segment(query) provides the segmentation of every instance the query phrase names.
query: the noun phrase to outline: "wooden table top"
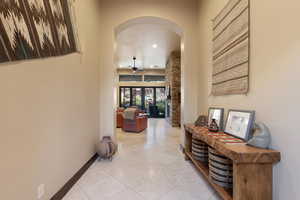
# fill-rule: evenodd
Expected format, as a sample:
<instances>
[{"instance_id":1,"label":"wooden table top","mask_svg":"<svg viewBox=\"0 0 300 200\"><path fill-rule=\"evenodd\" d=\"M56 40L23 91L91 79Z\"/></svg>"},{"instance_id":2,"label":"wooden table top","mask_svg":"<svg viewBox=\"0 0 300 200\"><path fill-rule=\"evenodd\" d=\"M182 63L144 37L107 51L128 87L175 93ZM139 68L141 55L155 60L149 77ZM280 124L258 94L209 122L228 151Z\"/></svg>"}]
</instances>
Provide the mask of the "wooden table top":
<instances>
[{"instance_id":1,"label":"wooden table top","mask_svg":"<svg viewBox=\"0 0 300 200\"><path fill-rule=\"evenodd\" d=\"M274 150L257 148L249 146L244 142L238 143L225 143L213 136L211 134L207 128L203 127L198 127L192 124L184 125L186 131L192 134L192 137L201 140L217 150L224 155L229 158L235 163L276 163L280 161L281 157L280 152Z\"/></svg>"}]
</instances>

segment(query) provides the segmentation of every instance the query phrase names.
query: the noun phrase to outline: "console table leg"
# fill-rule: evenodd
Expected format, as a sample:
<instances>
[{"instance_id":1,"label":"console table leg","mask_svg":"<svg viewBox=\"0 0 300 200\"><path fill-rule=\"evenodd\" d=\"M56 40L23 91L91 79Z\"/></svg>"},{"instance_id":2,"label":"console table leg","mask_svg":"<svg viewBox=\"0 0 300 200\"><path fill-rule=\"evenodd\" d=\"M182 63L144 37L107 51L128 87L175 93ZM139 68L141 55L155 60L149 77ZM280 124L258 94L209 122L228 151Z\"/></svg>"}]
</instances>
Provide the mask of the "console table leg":
<instances>
[{"instance_id":1,"label":"console table leg","mask_svg":"<svg viewBox=\"0 0 300 200\"><path fill-rule=\"evenodd\" d=\"M188 155L186 153L184 149L184 157L185 161L189 161L190 159Z\"/></svg>"},{"instance_id":2,"label":"console table leg","mask_svg":"<svg viewBox=\"0 0 300 200\"><path fill-rule=\"evenodd\" d=\"M233 199L236 200L272 200L272 164L234 164L233 169L234 184L233 193Z\"/></svg>"},{"instance_id":3,"label":"console table leg","mask_svg":"<svg viewBox=\"0 0 300 200\"><path fill-rule=\"evenodd\" d=\"M192 134L186 131L185 136L185 142L184 140L185 144L184 143L185 146L185 150L190 151L192 150Z\"/></svg>"}]
</instances>

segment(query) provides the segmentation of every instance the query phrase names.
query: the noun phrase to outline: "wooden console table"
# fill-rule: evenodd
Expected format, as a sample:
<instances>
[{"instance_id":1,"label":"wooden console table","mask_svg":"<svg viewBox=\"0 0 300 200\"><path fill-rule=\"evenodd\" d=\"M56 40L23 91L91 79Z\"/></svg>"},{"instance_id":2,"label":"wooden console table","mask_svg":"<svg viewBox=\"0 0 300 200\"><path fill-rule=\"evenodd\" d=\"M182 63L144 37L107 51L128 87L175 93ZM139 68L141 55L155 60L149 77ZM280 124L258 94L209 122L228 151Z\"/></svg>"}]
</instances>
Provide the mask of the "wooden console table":
<instances>
[{"instance_id":1,"label":"wooden console table","mask_svg":"<svg viewBox=\"0 0 300 200\"><path fill-rule=\"evenodd\" d=\"M187 160L191 160L197 169L200 171L210 184L224 200L272 200L272 174L273 164L274 164L280 161L280 152L272 150L262 149L251 147L243 143L233 143L227 144L210 135L207 128L197 127L191 124L187 124L185 127L185 156ZM192 138L200 140L204 142L218 151L233 161L233 190L228 190L214 183L209 177L209 169L207 165L194 159L191 152L192 142Z\"/></svg>"}]
</instances>

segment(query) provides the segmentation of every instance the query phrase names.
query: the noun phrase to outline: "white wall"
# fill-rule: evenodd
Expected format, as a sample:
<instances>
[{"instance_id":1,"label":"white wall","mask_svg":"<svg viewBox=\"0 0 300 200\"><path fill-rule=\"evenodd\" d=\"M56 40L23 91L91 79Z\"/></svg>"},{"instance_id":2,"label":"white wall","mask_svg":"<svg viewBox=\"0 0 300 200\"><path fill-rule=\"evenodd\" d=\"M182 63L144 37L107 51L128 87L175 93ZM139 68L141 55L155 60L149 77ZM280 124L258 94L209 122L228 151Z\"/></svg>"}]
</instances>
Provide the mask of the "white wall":
<instances>
[{"instance_id":1,"label":"white wall","mask_svg":"<svg viewBox=\"0 0 300 200\"><path fill-rule=\"evenodd\" d=\"M1 94L0 103L0 155L1 159L0 170L0 199L13 200L37 200L37 186L43 182L46 186L46 193L43 200L49 200L52 195L58 191L95 152L95 145L98 139L98 125L99 119L98 115L99 83L99 42L98 38L99 32L95 27L99 27L98 20L98 13L96 0L87 0L83 1L77 1L76 6L78 16L79 32L83 48L83 55L76 54L60 57L0 64L0 90Z\"/></svg>"},{"instance_id":2,"label":"white wall","mask_svg":"<svg viewBox=\"0 0 300 200\"><path fill-rule=\"evenodd\" d=\"M173 22L183 29L184 33L183 70L184 83L183 81L184 96L184 122L194 121L197 115L198 89L199 86L197 81L198 77L198 56L197 51L198 47L197 42L197 28L198 0L154 0L150 1L142 0L133 0L124 2L123 0L116 0L112 1L100 0L101 4L101 10L99 11L101 15L101 41L100 45L104 47L101 52L101 96L100 120L101 134L104 135L114 135L114 125L115 121L114 112L117 100L116 95L117 82L116 75L116 67L114 64L114 53L116 45L114 35L114 29L128 20L139 17L150 16L159 17ZM115 98L115 102L111 101Z\"/></svg>"},{"instance_id":3,"label":"white wall","mask_svg":"<svg viewBox=\"0 0 300 200\"><path fill-rule=\"evenodd\" d=\"M274 199L278 200L289 199L299 199L300 192L299 189L300 169L299 149L300 135L298 130L300 107L300 95L298 87L300 84L300 58L299 54L300 50L300 27L297 20L300 18L300 1L288 1L290 2L266 0L262 1L256 0L251 1L251 42L250 91L248 95L240 95L216 97L209 96L211 88L212 50L212 35L211 20L219 11L226 4L227 0L201 0L199 7L200 54L201 61L200 62L202 78L201 82L201 86L202 97L199 103L201 106L199 112L206 112L208 106L215 106L229 108L256 110L257 121L261 121L268 125L271 131L273 139L272 148L280 150L282 154L282 160L274 169Z\"/></svg>"}]
</instances>

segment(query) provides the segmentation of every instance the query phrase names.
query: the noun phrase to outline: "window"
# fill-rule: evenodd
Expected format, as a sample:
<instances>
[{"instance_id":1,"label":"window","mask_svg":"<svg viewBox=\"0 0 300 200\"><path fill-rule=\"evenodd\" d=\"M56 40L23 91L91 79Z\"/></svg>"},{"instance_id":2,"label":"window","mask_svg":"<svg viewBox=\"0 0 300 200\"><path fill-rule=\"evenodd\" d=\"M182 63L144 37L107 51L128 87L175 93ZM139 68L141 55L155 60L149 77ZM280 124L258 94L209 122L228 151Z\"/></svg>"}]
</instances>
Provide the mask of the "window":
<instances>
[{"instance_id":1,"label":"window","mask_svg":"<svg viewBox=\"0 0 300 200\"><path fill-rule=\"evenodd\" d=\"M120 105L123 107L128 107L130 106L131 98L131 92L130 88L120 88Z\"/></svg>"},{"instance_id":2,"label":"window","mask_svg":"<svg viewBox=\"0 0 300 200\"><path fill-rule=\"evenodd\" d=\"M163 87L138 87L122 86L120 87L119 100L119 105L120 107L124 107L126 108L132 106L136 106L140 109L143 110L148 113L150 117L157 118L164 118L165 116L165 88Z\"/></svg>"},{"instance_id":3,"label":"window","mask_svg":"<svg viewBox=\"0 0 300 200\"><path fill-rule=\"evenodd\" d=\"M122 82L132 82L130 81L135 82L142 81L142 75L119 75L119 81Z\"/></svg>"},{"instance_id":4,"label":"window","mask_svg":"<svg viewBox=\"0 0 300 200\"><path fill-rule=\"evenodd\" d=\"M165 94L165 88L156 88L156 104L158 111L159 116L164 116L165 114L165 99L166 101Z\"/></svg>"},{"instance_id":5,"label":"window","mask_svg":"<svg viewBox=\"0 0 300 200\"><path fill-rule=\"evenodd\" d=\"M163 75L145 75L144 77L144 81L147 82L156 82L161 81L161 82L165 81L165 76Z\"/></svg>"}]
</instances>

